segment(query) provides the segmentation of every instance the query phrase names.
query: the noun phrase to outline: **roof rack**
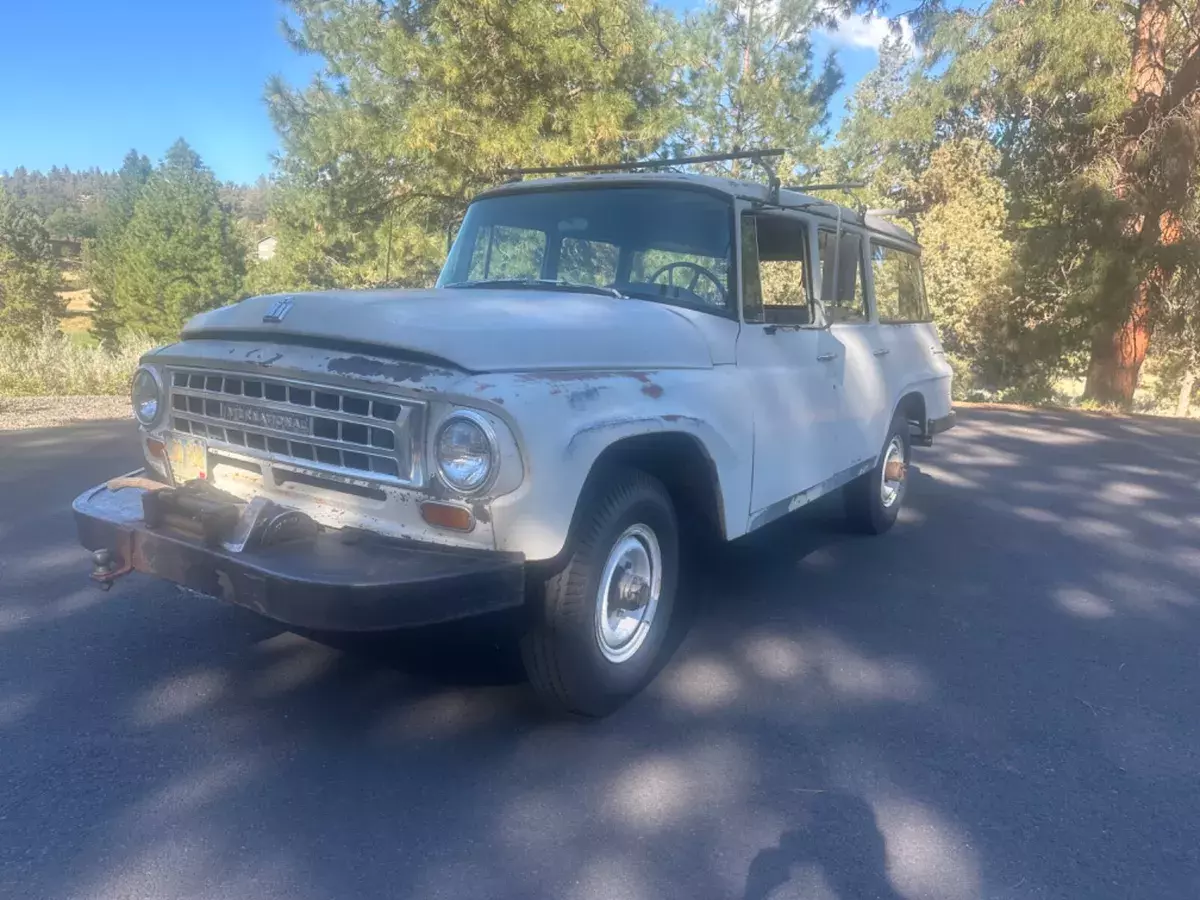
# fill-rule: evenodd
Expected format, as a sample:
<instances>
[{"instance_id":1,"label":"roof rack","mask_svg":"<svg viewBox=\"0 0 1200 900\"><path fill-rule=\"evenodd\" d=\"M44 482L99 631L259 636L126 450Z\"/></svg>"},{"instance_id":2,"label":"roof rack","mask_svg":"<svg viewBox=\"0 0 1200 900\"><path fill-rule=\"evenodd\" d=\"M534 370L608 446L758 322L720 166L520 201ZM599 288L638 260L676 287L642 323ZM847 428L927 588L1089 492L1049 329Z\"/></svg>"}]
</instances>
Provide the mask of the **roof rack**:
<instances>
[{"instance_id":1,"label":"roof rack","mask_svg":"<svg viewBox=\"0 0 1200 900\"><path fill-rule=\"evenodd\" d=\"M612 171L628 171L646 168L664 168L680 165L749 159L759 162L763 159L782 156L786 151L780 149L762 149L719 154L715 154L603 164L573 165L507 169L499 170L502 176L522 177L528 175L547 175L593 173Z\"/></svg>"},{"instance_id":2,"label":"roof rack","mask_svg":"<svg viewBox=\"0 0 1200 900\"><path fill-rule=\"evenodd\" d=\"M840 182L838 183L824 183L789 186L785 189L799 192L808 192L861 189L866 187L866 182Z\"/></svg>"},{"instance_id":3,"label":"roof rack","mask_svg":"<svg viewBox=\"0 0 1200 900\"><path fill-rule=\"evenodd\" d=\"M832 183L818 183L790 186L785 189L791 191L809 193L828 191L849 191L866 187L865 182L836 182ZM823 205L827 202L815 199L803 203L786 205L784 208L799 210L805 209L815 205ZM865 207L860 202L855 205L855 210L860 216L865 215Z\"/></svg>"}]
</instances>

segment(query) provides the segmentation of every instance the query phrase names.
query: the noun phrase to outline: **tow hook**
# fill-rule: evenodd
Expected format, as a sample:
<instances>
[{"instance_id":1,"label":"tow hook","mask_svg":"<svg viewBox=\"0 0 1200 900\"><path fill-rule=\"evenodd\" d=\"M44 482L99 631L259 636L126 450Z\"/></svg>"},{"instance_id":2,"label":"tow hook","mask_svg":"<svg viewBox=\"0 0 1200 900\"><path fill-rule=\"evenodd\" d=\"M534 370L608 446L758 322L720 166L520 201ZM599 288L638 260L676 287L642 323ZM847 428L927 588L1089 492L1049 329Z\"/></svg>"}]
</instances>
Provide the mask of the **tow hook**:
<instances>
[{"instance_id":1,"label":"tow hook","mask_svg":"<svg viewBox=\"0 0 1200 900\"><path fill-rule=\"evenodd\" d=\"M116 566L112 550L100 549L92 553L93 569L90 577L97 582L101 590L106 591L110 590L114 581L121 576L130 572L132 567L124 562L120 567Z\"/></svg>"}]
</instances>

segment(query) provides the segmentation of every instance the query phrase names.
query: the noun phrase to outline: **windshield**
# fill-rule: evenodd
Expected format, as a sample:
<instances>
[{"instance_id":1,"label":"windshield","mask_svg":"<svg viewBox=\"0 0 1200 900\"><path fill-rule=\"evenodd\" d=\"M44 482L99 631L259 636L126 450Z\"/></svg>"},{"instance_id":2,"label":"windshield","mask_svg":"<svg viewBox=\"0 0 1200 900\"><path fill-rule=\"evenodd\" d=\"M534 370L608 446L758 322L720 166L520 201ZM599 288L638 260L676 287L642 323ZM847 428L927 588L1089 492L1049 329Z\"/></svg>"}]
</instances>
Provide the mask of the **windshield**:
<instances>
[{"instance_id":1,"label":"windshield","mask_svg":"<svg viewBox=\"0 0 1200 900\"><path fill-rule=\"evenodd\" d=\"M729 201L705 192L673 188L608 187L566 189L505 195L483 199L471 204L438 283L438 287L539 286L590 287L610 289L605 292L731 314L731 209Z\"/></svg>"}]
</instances>

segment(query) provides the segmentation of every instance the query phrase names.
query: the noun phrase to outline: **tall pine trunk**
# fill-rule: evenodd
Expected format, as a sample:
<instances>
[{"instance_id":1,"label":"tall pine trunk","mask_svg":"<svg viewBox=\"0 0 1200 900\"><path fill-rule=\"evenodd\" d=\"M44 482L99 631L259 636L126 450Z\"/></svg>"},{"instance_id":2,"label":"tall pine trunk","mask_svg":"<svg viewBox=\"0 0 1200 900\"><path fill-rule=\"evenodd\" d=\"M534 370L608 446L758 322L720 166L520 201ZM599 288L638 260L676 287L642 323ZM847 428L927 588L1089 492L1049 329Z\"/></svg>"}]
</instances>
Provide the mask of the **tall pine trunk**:
<instances>
[{"instance_id":1,"label":"tall pine trunk","mask_svg":"<svg viewBox=\"0 0 1200 900\"><path fill-rule=\"evenodd\" d=\"M1122 304L1124 315L1097 330L1093 340L1084 397L1104 403L1127 407L1131 405L1151 336L1150 313L1158 289L1167 273L1157 268L1145 275ZM1134 173L1130 171L1141 139L1159 107L1166 85L1166 55L1167 29L1170 17L1170 0L1140 0L1131 62L1132 82L1130 97L1136 110L1146 114L1130 117L1138 126L1126 129L1125 142L1119 154L1123 170L1117 192L1125 196ZM1159 216L1135 215L1126 225L1126 232L1137 235L1142 246L1158 244L1164 238Z\"/></svg>"},{"instance_id":2,"label":"tall pine trunk","mask_svg":"<svg viewBox=\"0 0 1200 900\"><path fill-rule=\"evenodd\" d=\"M1136 286L1134 298L1127 319L1115 329L1105 329L1098 331L1093 340L1084 396L1101 403L1126 407L1131 406L1137 386L1140 370L1145 358L1151 334L1149 323L1149 297L1153 287L1148 278Z\"/></svg>"}]
</instances>

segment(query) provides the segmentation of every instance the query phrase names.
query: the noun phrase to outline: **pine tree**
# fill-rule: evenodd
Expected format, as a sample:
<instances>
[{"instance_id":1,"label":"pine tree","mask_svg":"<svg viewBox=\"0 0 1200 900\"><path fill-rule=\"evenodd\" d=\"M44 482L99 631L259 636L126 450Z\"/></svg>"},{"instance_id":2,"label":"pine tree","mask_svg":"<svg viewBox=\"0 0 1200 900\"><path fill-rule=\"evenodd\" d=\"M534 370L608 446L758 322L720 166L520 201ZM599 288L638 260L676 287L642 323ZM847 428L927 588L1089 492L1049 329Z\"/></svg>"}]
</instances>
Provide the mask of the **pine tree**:
<instances>
[{"instance_id":1,"label":"pine tree","mask_svg":"<svg viewBox=\"0 0 1200 900\"><path fill-rule=\"evenodd\" d=\"M197 313L236 300L240 294L245 252L236 240L228 212L219 202L217 180L182 138L169 149L163 162L156 168L135 200L132 214L118 244L112 287L111 321L123 330L140 332L156 340L173 340L186 320Z\"/></svg>"},{"instance_id":2,"label":"pine tree","mask_svg":"<svg viewBox=\"0 0 1200 900\"><path fill-rule=\"evenodd\" d=\"M111 345L117 342L125 323L115 298L115 283L120 262L122 242L125 229L133 215L135 204L153 170L149 158L131 149L125 157L114 184L110 186L103 200L95 239L84 242L84 272L93 300L93 332L105 343Z\"/></svg>"},{"instance_id":3,"label":"pine tree","mask_svg":"<svg viewBox=\"0 0 1200 900\"><path fill-rule=\"evenodd\" d=\"M325 68L309 88L297 92L276 81L268 88L268 101L286 151L273 212L280 240L277 259L253 275L256 285L286 287L335 283L429 283L444 252L446 229L460 217L466 201L481 188L498 182L505 167L609 161L643 155L658 147L677 120L665 15L653 11L644 0L579 0L567 4L537 0L441 0L403 4L368 4L347 0L291 0L299 25L290 38L299 51L323 55Z\"/></svg>"},{"instance_id":4,"label":"pine tree","mask_svg":"<svg viewBox=\"0 0 1200 900\"><path fill-rule=\"evenodd\" d=\"M809 34L821 20L823 7L813 0L713 0L702 12L685 20L680 35L686 65L682 73L686 84L685 119L671 141L677 151L701 154L774 147L789 151L777 167L781 175L813 168L826 133L829 99L842 83L842 75L832 55L815 67ZM736 175L750 175L744 162L727 167Z\"/></svg>"},{"instance_id":5,"label":"pine tree","mask_svg":"<svg viewBox=\"0 0 1200 900\"><path fill-rule=\"evenodd\" d=\"M26 205L10 197L0 187L0 336L31 338L48 327L56 328L58 319L65 313L65 304L56 293L61 284L55 254L47 231L40 217Z\"/></svg>"},{"instance_id":6,"label":"pine tree","mask_svg":"<svg viewBox=\"0 0 1200 900\"><path fill-rule=\"evenodd\" d=\"M1004 329L989 329L988 355L1008 359L1002 371L1011 388L1044 392L1056 374L1087 374L1087 396L1102 402L1129 405L1151 339L1173 347L1187 317L1178 315L1178 284L1194 284L1200 274L1196 197L1200 133L1200 20L1196 5L1140 0L1133 5L1102 0L994 0L979 10L935 10L925 22L923 54L877 101L855 106L842 152L882 190L919 213L918 181L937 147L967 140L986 141L1000 156L994 172L1007 193L1008 221L1004 236L1016 255L1010 305L1025 333L1018 342ZM947 235L964 252L973 236L952 228ZM1012 366L1011 348L1019 343L1021 364ZM984 280L963 287L975 293Z\"/></svg>"}]
</instances>

